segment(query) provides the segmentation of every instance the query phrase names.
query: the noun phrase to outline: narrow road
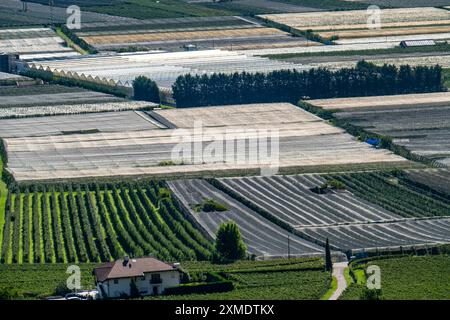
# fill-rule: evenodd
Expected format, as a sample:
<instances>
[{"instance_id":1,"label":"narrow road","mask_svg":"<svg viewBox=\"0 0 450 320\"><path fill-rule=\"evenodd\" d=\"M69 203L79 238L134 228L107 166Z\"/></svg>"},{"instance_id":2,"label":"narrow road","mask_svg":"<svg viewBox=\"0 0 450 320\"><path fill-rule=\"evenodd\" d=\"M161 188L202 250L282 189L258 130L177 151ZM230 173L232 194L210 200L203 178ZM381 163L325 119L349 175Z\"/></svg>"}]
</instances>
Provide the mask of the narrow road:
<instances>
[{"instance_id":1,"label":"narrow road","mask_svg":"<svg viewBox=\"0 0 450 320\"><path fill-rule=\"evenodd\" d=\"M347 287L347 283L345 278L344 275L344 271L346 267L347 269L348 263L349 262L340 262L338 263L333 263L333 270L332 274L337 280L337 287L336 291L332 294L329 300L337 300Z\"/></svg>"}]
</instances>

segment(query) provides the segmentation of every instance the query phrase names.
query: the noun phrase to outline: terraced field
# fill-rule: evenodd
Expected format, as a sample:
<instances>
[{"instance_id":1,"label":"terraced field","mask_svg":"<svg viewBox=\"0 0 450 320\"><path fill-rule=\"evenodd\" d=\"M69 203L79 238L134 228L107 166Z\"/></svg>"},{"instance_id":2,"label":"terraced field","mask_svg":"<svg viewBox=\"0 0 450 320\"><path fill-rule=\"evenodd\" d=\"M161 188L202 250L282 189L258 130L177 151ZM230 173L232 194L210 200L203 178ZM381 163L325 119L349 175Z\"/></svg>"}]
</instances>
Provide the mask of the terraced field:
<instances>
[{"instance_id":1,"label":"terraced field","mask_svg":"<svg viewBox=\"0 0 450 320\"><path fill-rule=\"evenodd\" d=\"M138 184L118 186L80 185L57 185L34 188L23 187L22 192L12 186L7 198L1 250L1 262L8 263L97 262L120 258L126 253L136 257L152 254L166 261L200 259L205 259L209 257L212 245L176 208L170 199L162 200L159 196L161 188L157 183L148 182Z\"/></svg>"},{"instance_id":2,"label":"terraced field","mask_svg":"<svg viewBox=\"0 0 450 320\"><path fill-rule=\"evenodd\" d=\"M232 220L236 222L240 229L245 243L247 244L249 253L261 257L265 257L288 256L288 247L290 244L290 252L292 256L296 256L320 254L321 249L317 246L293 235L280 227L262 217L257 213L240 203L203 180L177 180L167 182L169 186L183 206L200 225L213 237L219 227L220 223ZM197 212L191 208L196 204L200 204L207 199L214 200L225 205L228 210L221 212Z\"/></svg>"},{"instance_id":3,"label":"terraced field","mask_svg":"<svg viewBox=\"0 0 450 320\"><path fill-rule=\"evenodd\" d=\"M328 110L335 111L334 117L343 121L380 135L392 137L394 143L403 146L415 154L425 157L445 165L450 164L450 146L448 139L450 132L450 123L449 119L450 107L448 100L450 96L446 93L432 94L375 97L368 98L338 99L308 101L312 104Z\"/></svg>"}]
</instances>

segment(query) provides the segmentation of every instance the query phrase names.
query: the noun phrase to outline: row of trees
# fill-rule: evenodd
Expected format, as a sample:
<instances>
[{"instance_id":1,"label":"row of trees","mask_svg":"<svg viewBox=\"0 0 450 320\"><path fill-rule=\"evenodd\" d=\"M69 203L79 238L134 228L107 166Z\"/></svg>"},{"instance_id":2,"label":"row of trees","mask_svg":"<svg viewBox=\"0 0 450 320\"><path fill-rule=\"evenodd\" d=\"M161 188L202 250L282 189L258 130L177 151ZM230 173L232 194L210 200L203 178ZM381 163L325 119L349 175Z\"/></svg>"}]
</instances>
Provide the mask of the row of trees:
<instances>
[{"instance_id":1,"label":"row of trees","mask_svg":"<svg viewBox=\"0 0 450 320\"><path fill-rule=\"evenodd\" d=\"M288 70L274 71L266 74L262 73L246 73L199 75L194 76L189 74L178 77L172 88L174 97L178 107L191 107L215 105L274 102L286 102L297 103L299 99L314 99L401 94L416 93L437 92L446 90L442 81L442 68L438 66L431 67L423 66L412 67L408 65L397 67L393 65L378 66L361 60L354 68L346 68L335 71L321 68L304 71Z\"/></svg>"},{"instance_id":2,"label":"row of trees","mask_svg":"<svg viewBox=\"0 0 450 320\"><path fill-rule=\"evenodd\" d=\"M156 182L109 184L101 187L97 184L79 184L22 186L12 185L6 197L5 220L0 261L4 263L34 262L38 263L57 262L92 262L107 261L118 258L126 254L138 257L146 255L153 255L160 259L168 261L191 260L210 260L214 246L180 211L171 198L169 190Z\"/></svg>"}]
</instances>

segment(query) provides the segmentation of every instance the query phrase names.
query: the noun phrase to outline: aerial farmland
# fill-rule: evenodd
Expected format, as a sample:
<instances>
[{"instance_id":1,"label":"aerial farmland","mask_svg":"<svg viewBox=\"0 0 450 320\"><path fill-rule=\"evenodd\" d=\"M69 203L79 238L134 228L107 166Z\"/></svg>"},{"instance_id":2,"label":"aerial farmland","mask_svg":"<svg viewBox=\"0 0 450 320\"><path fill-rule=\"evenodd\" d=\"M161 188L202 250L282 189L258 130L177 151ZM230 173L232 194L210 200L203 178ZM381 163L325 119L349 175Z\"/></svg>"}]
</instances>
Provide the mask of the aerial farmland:
<instances>
[{"instance_id":1,"label":"aerial farmland","mask_svg":"<svg viewBox=\"0 0 450 320\"><path fill-rule=\"evenodd\" d=\"M392 137L394 143L404 146L415 154L425 157L442 164L449 164L449 147L447 141L449 126L447 121L448 115L448 93L426 94L376 97L366 98L334 99L328 100L308 101L314 105L335 112L334 116L338 119L349 122L353 125L364 128L368 131L384 136Z\"/></svg>"},{"instance_id":2,"label":"aerial farmland","mask_svg":"<svg viewBox=\"0 0 450 320\"><path fill-rule=\"evenodd\" d=\"M202 0L5 0L0 2L0 300L84 300L135 300L135 306L161 312L166 301L172 299L176 317L200 316L208 319L216 310L198 302L191 305L180 300L250 300L266 302L249 305L235 302L232 312L262 315L268 307L276 318L287 318L300 310L298 300L379 300L380 311L386 300L447 300L450 263L450 34L450 0L242 0L224 1ZM314 313L331 310L336 308L315 308Z\"/></svg>"},{"instance_id":3,"label":"aerial farmland","mask_svg":"<svg viewBox=\"0 0 450 320\"><path fill-rule=\"evenodd\" d=\"M116 24L110 23L97 23L85 24L81 30L76 33L79 38L100 51L125 49L131 47L135 47L141 50L159 49L173 51L180 51L186 46L194 46L198 48L208 49L212 48L234 50L256 49L260 48L275 47L312 46L321 44L299 37L294 37L290 34L274 28L265 27L255 20L241 17L232 16L228 17L212 17L168 19L155 19L133 23L125 22Z\"/></svg>"},{"instance_id":4,"label":"aerial farmland","mask_svg":"<svg viewBox=\"0 0 450 320\"><path fill-rule=\"evenodd\" d=\"M51 180L102 177L198 175L202 172L216 172L222 174L249 170L255 172L267 163L258 164L259 158L251 160L252 143L258 144L262 143L257 131L270 129L277 134L277 140L265 138L276 153L279 170L290 170L296 167L311 170L334 166L335 170L341 167L366 165L374 167L381 165L404 167L410 165L406 159L397 156L388 151L372 149L367 145L356 140L341 129L329 125L319 118L290 104L272 104L268 105L255 105L163 110L153 111L159 116L152 116L152 112L137 114L130 111L111 116L107 113L91 114L84 116L64 116L1 120L5 149L8 156L8 169L17 181ZM246 143L246 147L231 158L219 158L206 154L200 156L190 152L179 154L174 160L172 150L183 141L178 134L186 135L191 138L187 145L199 140L203 148L215 141L217 134L232 142L235 137ZM204 133L196 133L194 126L196 122L205 123ZM367 153L359 158L353 156L354 152ZM244 129L238 123L251 123ZM233 136L227 136L227 130L233 130ZM34 163L30 162L31 158L40 160ZM226 143L221 147L226 154ZM64 156L54 158L55 153ZM171 161L170 165L161 165Z\"/></svg>"}]
</instances>

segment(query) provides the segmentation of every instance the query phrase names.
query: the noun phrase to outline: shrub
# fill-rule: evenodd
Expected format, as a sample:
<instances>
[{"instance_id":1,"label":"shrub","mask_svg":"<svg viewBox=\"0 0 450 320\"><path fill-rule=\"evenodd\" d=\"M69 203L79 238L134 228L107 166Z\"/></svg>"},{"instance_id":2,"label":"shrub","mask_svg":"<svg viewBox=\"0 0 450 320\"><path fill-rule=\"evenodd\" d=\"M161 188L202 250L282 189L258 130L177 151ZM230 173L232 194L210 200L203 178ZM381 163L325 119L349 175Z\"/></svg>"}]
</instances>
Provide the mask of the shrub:
<instances>
[{"instance_id":1,"label":"shrub","mask_svg":"<svg viewBox=\"0 0 450 320\"><path fill-rule=\"evenodd\" d=\"M221 212L229 210L226 206L212 199L206 199L203 203L199 204L192 205L192 208L197 212Z\"/></svg>"},{"instance_id":2,"label":"shrub","mask_svg":"<svg viewBox=\"0 0 450 320\"><path fill-rule=\"evenodd\" d=\"M360 300L379 300L383 299L381 297L382 293L381 289L369 289L366 287L364 287L364 288L360 295Z\"/></svg>"},{"instance_id":3,"label":"shrub","mask_svg":"<svg viewBox=\"0 0 450 320\"><path fill-rule=\"evenodd\" d=\"M175 287L166 288L164 293L167 295L171 295L194 294L199 294L212 293L232 291L234 288L234 284L230 281L216 281L218 282L204 283L196 283L186 284Z\"/></svg>"},{"instance_id":4,"label":"shrub","mask_svg":"<svg viewBox=\"0 0 450 320\"><path fill-rule=\"evenodd\" d=\"M19 298L21 296L19 292L15 289L11 287L6 287L4 288L0 288L0 300L11 300Z\"/></svg>"},{"instance_id":5,"label":"shrub","mask_svg":"<svg viewBox=\"0 0 450 320\"><path fill-rule=\"evenodd\" d=\"M64 296L72 291L70 289L69 290L65 281L61 281L56 287L53 294L57 296Z\"/></svg>"}]
</instances>

